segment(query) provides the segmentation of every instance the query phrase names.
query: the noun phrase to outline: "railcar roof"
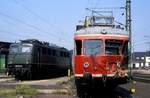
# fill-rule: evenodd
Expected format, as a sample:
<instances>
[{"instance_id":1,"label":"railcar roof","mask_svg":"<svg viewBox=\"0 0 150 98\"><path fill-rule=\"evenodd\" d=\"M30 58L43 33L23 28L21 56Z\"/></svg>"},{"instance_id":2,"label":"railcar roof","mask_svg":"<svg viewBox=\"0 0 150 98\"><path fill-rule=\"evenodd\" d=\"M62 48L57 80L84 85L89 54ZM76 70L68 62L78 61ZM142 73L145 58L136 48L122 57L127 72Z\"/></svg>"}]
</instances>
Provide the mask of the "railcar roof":
<instances>
[{"instance_id":1,"label":"railcar roof","mask_svg":"<svg viewBox=\"0 0 150 98\"><path fill-rule=\"evenodd\" d=\"M90 34L114 34L121 35L125 35L129 36L128 32L122 29L120 29L112 27L100 27L97 26L93 27L89 27L81 29L76 31L75 35L81 35L85 34L83 35Z\"/></svg>"}]
</instances>

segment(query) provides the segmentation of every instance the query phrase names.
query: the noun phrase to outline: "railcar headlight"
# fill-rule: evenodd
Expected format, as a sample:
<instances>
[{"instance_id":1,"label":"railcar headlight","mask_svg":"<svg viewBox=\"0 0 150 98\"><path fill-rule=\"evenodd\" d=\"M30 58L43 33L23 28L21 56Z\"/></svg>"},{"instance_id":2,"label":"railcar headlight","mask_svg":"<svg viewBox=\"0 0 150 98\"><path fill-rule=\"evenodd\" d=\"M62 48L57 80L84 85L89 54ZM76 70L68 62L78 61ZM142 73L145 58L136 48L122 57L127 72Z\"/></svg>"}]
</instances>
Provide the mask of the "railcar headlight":
<instances>
[{"instance_id":1,"label":"railcar headlight","mask_svg":"<svg viewBox=\"0 0 150 98\"><path fill-rule=\"evenodd\" d=\"M89 67L89 63L87 62L85 62L84 65L85 68L88 68Z\"/></svg>"}]
</instances>

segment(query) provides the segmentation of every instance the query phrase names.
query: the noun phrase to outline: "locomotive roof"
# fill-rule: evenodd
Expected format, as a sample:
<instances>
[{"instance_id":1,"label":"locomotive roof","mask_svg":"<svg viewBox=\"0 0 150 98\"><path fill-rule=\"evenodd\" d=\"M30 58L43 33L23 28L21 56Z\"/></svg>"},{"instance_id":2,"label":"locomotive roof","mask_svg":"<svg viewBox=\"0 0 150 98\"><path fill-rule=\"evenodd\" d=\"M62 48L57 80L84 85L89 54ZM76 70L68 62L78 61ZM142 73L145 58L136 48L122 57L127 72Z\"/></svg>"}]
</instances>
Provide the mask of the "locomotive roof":
<instances>
[{"instance_id":1,"label":"locomotive roof","mask_svg":"<svg viewBox=\"0 0 150 98\"><path fill-rule=\"evenodd\" d=\"M124 30L119 28L120 29L113 27L100 27L97 26L93 27L89 27L81 29L76 31L75 35L81 35L85 34L83 35L90 34L109 34L122 35L127 35L128 36L129 35L127 31Z\"/></svg>"},{"instance_id":2,"label":"locomotive roof","mask_svg":"<svg viewBox=\"0 0 150 98\"><path fill-rule=\"evenodd\" d=\"M38 45L44 47L53 48L62 50L67 51L69 50L63 47L61 47L51 43L45 42L40 41L36 39L28 39L26 40L21 40L19 41L21 42L12 44L12 45L16 44L14 45L20 45L22 43L29 43Z\"/></svg>"}]
</instances>

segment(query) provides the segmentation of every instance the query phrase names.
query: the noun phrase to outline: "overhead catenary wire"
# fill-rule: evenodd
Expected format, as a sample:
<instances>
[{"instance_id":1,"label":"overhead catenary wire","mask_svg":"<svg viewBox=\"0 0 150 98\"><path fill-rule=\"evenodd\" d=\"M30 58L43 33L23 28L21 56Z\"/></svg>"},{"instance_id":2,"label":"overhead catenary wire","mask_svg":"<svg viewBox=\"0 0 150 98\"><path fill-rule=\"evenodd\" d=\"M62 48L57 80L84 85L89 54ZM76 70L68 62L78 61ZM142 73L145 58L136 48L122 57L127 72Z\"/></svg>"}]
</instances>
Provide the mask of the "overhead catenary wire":
<instances>
[{"instance_id":1,"label":"overhead catenary wire","mask_svg":"<svg viewBox=\"0 0 150 98\"><path fill-rule=\"evenodd\" d=\"M10 19L14 21L18 22L27 26L41 32L47 34L49 36L53 36L54 38L58 38L59 41L58 35L55 35L48 32L44 30L40 29L40 28L33 25L25 22L21 20L11 16L5 14L1 12L0 11L0 15ZM63 39L60 40L65 42L67 42Z\"/></svg>"},{"instance_id":2,"label":"overhead catenary wire","mask_svg":"<svg viewBox=\"0 0 150 98\"><path fill-rule=\"evenodd\" d=\"M4 23L11 25L17 25L13 22L12 22L9 20L2 18L0 18L0 20Z\"/></svg>"},{"instance_id":3,"label":"overhead catenary wire","mask_svg":"<svg viewBox=\"0 0 150 98\"><path fill-rule=\"evenodd\" d=\"M18 34L14 33L0 29L1 34L2 33L9 34L13 36L19 35L18 36L26 37L28 36L23 36L17 33ZM10 37L9 35L8 37Z\"/></svg>"},{"instance_id":4,"label":"overhead catenary wire","mask_svg":"<svg viewBox=\"0 0 150 98\"><path fill-rule=\"evenodd\" d=\"M48 34L49 32L44 31L37 27L31 24L29 24L23 21L13 17L5 14L1 12L0 11L0 15L8 18L14 21L18 22L27 26L41 32L47 34L49 36L53 36L53 38L57 38L60 45L60 42L63 44L65 43L66 45L66 41L63 39L60 40L60 38L58 38L58 36L50 34ZM39 33L37 34L41 34L42 33ZM37 32L36 31L36 33L37 33ZM44 34L42 34L42 35L43 35ZM62 41L63 41L63 42L62 43ZM56 42L55 43L56 45ZM62 45L62 46L63 46L63 45Z\"/></svg>"},{"instance_id":5,"label":"overhead catenary wire","mask_svg":"<svg viewBox=\"0 0 150 98\"><path fill-rule=\"evenodd\" d=\"M109 9L114 10L118 10L123 9L124 11L125 7L100 7L96 8L98 7L94 7L89 9L96 9L97 10L104 9L102 10L107 9L108 10Z\"/></svg>"},{"instance_id":6,"label":"overhead catenary wire","mask_svg":"<svg viewBox=\"0 0 150 98\"><path fill-rule=\"evenodd\" d=\"M0 16L3 16L7 18L22 24L26 25L26 26L34 29L41 32L45 32L45 34L49 35L47 33L49 32L44 31L37 27L31 24L29 24L23 21L8 15L4 14L5 13L0 12ZM60 38L59 39L58 37L54 35L53 38L55 38L53 39L58 38L58 41L59 45L61 41L62 45L63 46L67 46L67 43L69 46L69 43L68 43L64 40ZM11 32L3 30L0 30L0 32L2 32L7 33L5 34L11 33ZM16 37L16 35L26 37L28 36L24 36L19 34L13 34L12 36ZM43 34L39 33L38 33L41 37ZM66 45L64 45L65 42ZM29 35L31 35L30 33ZM33 36L35 36L34 34ZM37 32L36 31L36 33L37 33ZM63 41L63 42L62 43L62 41ZM56 44L56 43L55 42L55 44Z\"/></svg>"},{"instance_id":7,"label":"overhead catenary wire","mask_svg":"<svg viewBox=\"0 0 150 98\"><path fill-rule=\"evenodd\" d=\"M88 8L85 9L93 12L96 13L101 16L105 16L103 14L97 13L99 12L92 9ZM115 23L119 23L118 24L123 26L126 27L126 25L122 23L115 20L114 21Z\"/></svg>"},{"instance_id":8,"label":"overhead catenary wire","mask_svg":"<svg viewBox=\"0 0 150 98\"><path fill-rule=\"evenodd\" d=\"M53 25L51 24L44 18L40 15L34 11L32 10L28 7L21 3L16 0L12 0L15 1L13 2L19 5L26 10L31 14L38 18L39 19L43 22L47 24L47 25L56 29L56 30L60 30L61 32L62 33L58 32L56 32L62 34L64 32L60 27L56 27L53 23ZM64 33L65 35L69 33Z\"/></svg>"},{"instance_id":9,"label":"overhead catenary wire","mask_svg":"<svg viewBox=\"0 0 150 98\"><path fill-rule=\"evenodd\" d=\"M101 0L97 0L95 4L94 8L98 8L97 7L99 4Z\"/></svg>"},{"instance_id":10,"label":"overhead catenary wire","mask_svg":"<svg viewBox=\"0 0 150 98\"><path fill-rule=\"evenodd\" d=\"M23 35L18 32L14 32L10 31L12 32L9 31L0 29L0 32L5 32L5 34L11 34L16 37L17 36L27 37L31 37L36 36L32 33L31 35L31 33L27 35ZM9 21L3 18L1 18L2 22L6 23L12 26L16 25L16 24Z\"/></svg>"},{"instance_id":11,"label":"overhead catenary wire","mask_svg":"<svg viewBox=\"0 0 150 98\"><path fill-rule=\"evenodd\" d=\"M14 36L15 39L17 34L18 35L18 36L24 38L29 36L26 36L14 33L15 32L12 32L0 29L0 33L3 34L1 33L8 34L6 38L10 38L10 37ZM4 37L4 36L5 35L1 36ZM9 35L9 36L8 37L8 35Z\"/></svg>"},{"instance_id":12,"label":"overhead catenary wire","mask_svg":"<svg viewBox=\"0 0 150 98\"><path fill-rule=\"evenodd\" d=\"M33 37L37 36L38 35L37 34L36 35L33 33L37 33L38 32L34 32L33 32L29 34L25 35L22 33L21 32L23 31L19 31L15 32L17 31L13 32L11 31L13 30L9 31L6 30L0 29L0 34L2 34L2 33L8 36L7 37L8 39L11 35L11 38L13 36L14 37L18 36L24 38L30 38L28 37L32 38L30 37L34 38ZM1 18L2 22L6 23L12 26L15 26L16 25L15 22L11 22L3 18ZM39 33L38 34L39 37L40 36L44 35L40 33ZM4 35L1 36L4 37ZM28 33L30 32L25 32ZM36 38L37 40L37 37Z\"/></svg>"},{"instance_id":13,"label":"overhead catenary wire","mask_svg":"<svg viewBox=\"0 0 150 98\"><path fill-rule=\"evenodd\" d=\"M0 34L2 34L2 33L6 35L7 33L7 36L2 35L4 36L1 37L5 37L7 39L13 36L15 39L17 34L18 37L19 35L19 39L21 37L22 38L26 38L35 36L30 34L26 36L25 35L21 35L21 34L14 32L12 32L5 30L0 29ZM32 39L33 39L33 38L32 37ZM36 37L36 39L37 39L37 38ZM38 40L39 40L39 39L38 38ZM59 40L60 42L60 39ZM64 46L64 45L63 44L63 46Z\"/></svg>"},{"instance_id":14,"label":"overhead catenary wire","mask_svg":"<svg viewBox=\"0 0 150 98\"><path fill-rule=\"evenodd\" d=\"M71 37L68 35L68 33L65 33L62 29L55 26L54 24L52 25L52 24L50 24L46 19L41 16L41 15L39 15L39 14L32 10L30 8L24 5L25 5L17 1L17 0L13 0L15 4L16 3L17 5L20 5L21 7L24 8L26 11L28 11L30 14L34 15L36 17L41 20L43 23L46 23L48 26L54 29L55 28L56 30L59 30L59 31L57 31L57 33L54 33L58 35L55 35L53 34L55 38L58 38L59 44L66 44L66 42L69 42L68 39L64 39L64 38L62 38L59 36L59 34L61 35L63 32L66 37L68 35L68 37ZM58 32L59 34L57 34ZM52 33L51 34L52 34ZM63 41L63 42L62 42Z\"/></svg>"},{"instance_id":15,"label":"overhead catenary wire","mask_svg":"<svg viewBox=\"0 0 150 98\"><path fill-rule=\"evenodd\" d=\"M97 1L93 0L94 3L95 1L95 5L92 5L92 2L91 4L92 6L86 8L86 10L91 10L89 11L98 12L93 10L101 10L99 9L104 10L110 10L112 12L114 10L124 10L127 8L124 6L120 6L108 7L104 7L102 6L98 7L98 5L99 5L101 1L105 1L103 0L95 0ZM125 24L122 23L118 21L114 20L114 22L125 27ZM104 15L102 14L98 14L102 16ZM124 11L122 14L123 17L124 13Z\"/></svg>"}]
</instances>

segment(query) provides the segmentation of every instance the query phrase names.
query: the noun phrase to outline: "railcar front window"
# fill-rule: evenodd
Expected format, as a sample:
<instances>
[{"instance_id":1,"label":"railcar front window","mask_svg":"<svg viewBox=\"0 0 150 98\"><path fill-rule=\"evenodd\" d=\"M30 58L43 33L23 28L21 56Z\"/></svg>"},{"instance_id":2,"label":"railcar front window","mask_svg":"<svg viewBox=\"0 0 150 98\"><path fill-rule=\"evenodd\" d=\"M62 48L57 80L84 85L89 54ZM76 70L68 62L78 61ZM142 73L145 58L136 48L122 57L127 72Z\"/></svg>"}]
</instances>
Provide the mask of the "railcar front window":
<instances>
[{"instance_id":1,"label":"railcar front window","mask_svg":"<svg viewBox=\"0 0 150 98\"><path fill-rule=\"evenodd\" d=\"M95 55L103 53L102 52L102 47L101 49L102 45L102 41L100 40L85 40L84 43L84 54L87 55Z\"/></svg>"},{"instance_id":2,"label":"railcar front window","mask_svg":"<svg viewBox=\"0 0 150 98\"><path fill-rule=\"evenodd\" d=\"M121 54L121 50L122 44L124 42L117 40L106 40L105 45L106 45L105 49L105 53L111 55L120 55Z\"/></svg>"}]
</instances>

